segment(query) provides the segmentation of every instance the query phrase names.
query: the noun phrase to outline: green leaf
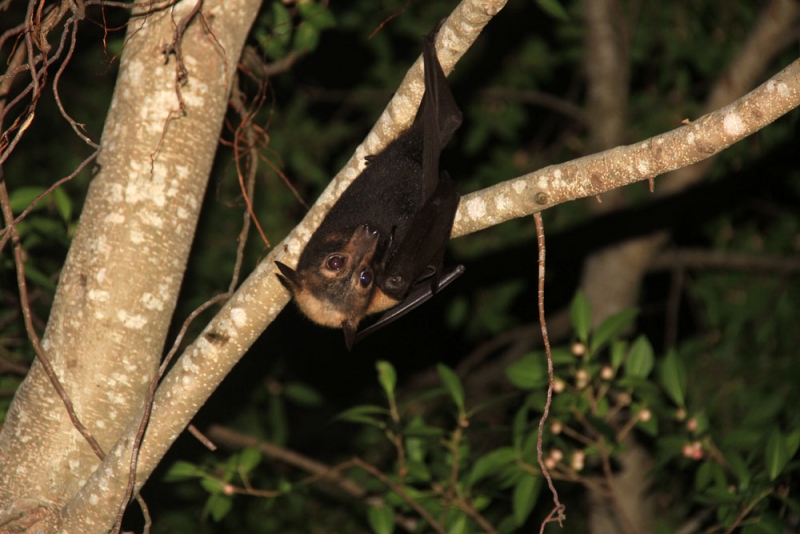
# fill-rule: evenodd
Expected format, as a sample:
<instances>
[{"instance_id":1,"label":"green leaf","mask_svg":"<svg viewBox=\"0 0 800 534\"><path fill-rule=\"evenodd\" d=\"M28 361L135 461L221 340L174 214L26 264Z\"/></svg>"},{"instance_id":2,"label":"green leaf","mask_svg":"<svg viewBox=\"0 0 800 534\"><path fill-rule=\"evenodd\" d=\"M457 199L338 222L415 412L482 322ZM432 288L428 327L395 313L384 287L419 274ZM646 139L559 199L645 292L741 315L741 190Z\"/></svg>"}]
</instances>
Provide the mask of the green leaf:
<instances>
[{"instance_id":1,"label":"green leaf","mask_svg":"<svg viewBox=\"0 0 800 534\"><path fill-rule=\"evenodd\" d=\"M183 481L192 478L201 477L205 475L205 474L200 468L195 465L185 461L176 461L169 469L164 477L164 481L169 482Z\"/></svg>"},{"instance_id":2,"label":"green leaf","mask_svg":"<svg viewBox=\"0 0 800 534\"><path fill-rule=\"evenodd\" d=\"M201 486L207 491L212 494L220 494L224 491L225 483L217 478L203 477L200 482Z\"/></svg>"},{"instance_id":3,"label":"green leaf","mask_svg":"<svg viewBox=\"0 0 800 534\"><path fill-rule=\"evenodd\" d=\"M396 371L390 362L382 360L376 361L376 368L378 372L378 378L380 383L386 394L388 399L393 400L395 395L395 389L397 380L396 375Z\"/></svg>"},{"instance_id":4,"label":"green leaf","mask_svg":"<svg viewBox=\"0 0 800 534\"><path fill-rule=\"evenodd\" d=\"M536 451L538 439L538 428L532 428L527 435L522 445L520 453L523 459L532 463L536 457Z\"/></svg>"},{"instance_id":5,"label":"green leaf","mask_svg":"<svg viewBox=\"0 0 800 534\"><path fill-rule=\"evenodd\" d=\"M511 382L517 387L521 389L538 389L548 384L548 379L545 362L542 353L535 353L526 355L514 362L506 368L506 374Z\"/></svg>"},{"instance_id":6,"label":"green leaf","mask_svg":"<svg viewBox=\"0 0 800 534\"><path fill-rule=\"evenodd\" d=\"M268 405L269 415L268 419L270 426L271 441L278 445L285 445L288 438L289 426L287 416L285 399L281 396L277 394L273 394L271 401Z\"/></svg>"},{"instance_id":7,"label":"green leaf","mask_svg":"<svg viewBox=\"0 0 800 534\"><path fill-rule=\"evenodd\" d=\"M301 51L313 51L317 46L320 35L319 30L312 25L307 23L303 23L296 29L293 49Z\"/></svg>"},{"instance_id":8,"label":"green leaf","mask_svg":"<svg viewBox=\"0 0 800 534\"><path fill-rule=\"evenodd\" d=\"M331 11L321 4L303 2L305 3L298 3L297 6L299 12L304 20L319 30L330 28L336 26L336 21Z\"/></svg>"},{"instance_id":9,"label":"green leaf","mask_svg":"<svg viewBox=\"0 0 800 534\"><path fill-rule=\"evenodd\" d=\"M589 335L592 319L592 313L588 300L583 292L579 290L573 299L570 310L572 323L579 340L585 344L588 344Z\"/></svg>"},{"instance_id":10,"label":"green leaf","mask_svg":"<svg viewBox=\"0 0 800 534\"><path fill-rule=\"evenodd\" d=\"M429 482L433 479L431 473L428 467L425 463L410 460L405 463L406 470L407 468L406 482L412 483L417 482Z\"/></svg>"},{"instance_id":11,"label":"green leaf","mask_svg":"<svg viewBox=\"0 0 800 534\"><path fill-rule=\"evenodd\" d=\"M50 218L39 216L35 217L29 217L28 223L36 230L40 233L47 236L57 236L63 234L63 224L57 220Z\"/></svg>"},{"instance_id":12,"label":"green leaf","mask_svg":"<svg viewBox=\"0 0 800 534\"><path fill-rule=\"evenodd\" d=\"M446 309L445 320L446 324L449 328L454 330L462 327L468 318L469 317L470 307L469 301L464 296L455 296L452 300L447 310Z\"/></svg>"},{"instance_id":13,"label":"green leaf","mask_svg":"<svg viewBox=\"0 0 800 534\"><path fill-rule=\"evenodd\" d=\"M786 439L781 433L779 429L774 428L768 439L765 454L766 463L768 474L770 481L774 481L781 473L788 462L790 458L788 454L788 449Z\"/></svg>"},{"instance_id":14,"label":"green leaf","mask_svg":"<svg viewBox=\"0 0 800 534\"><path fill-rule=\"evenodd\" d=\"M724 482L725 478L724 471L720 465L710 460L706 460L701 463L695 474L695 488L698 492L704 490L712 486L725 488Z\"/></svg>"},{"instance_id":15,"label":"green leaf","mask_svg":"<svg viewBox=\"0 0 800 534\"><path fill-rule=\"evenodd\" d=\"M652 370L655 363L654 353L651 345L647 338L642 335L635 340L629 352L625 367L626 375L633 377L646 378Z\"/></svg>"},{"instance_id":16,"label":"green leaf","mask_svg":"<svg viewBox=\"0 0 800 534\"><path fill-rule=\"evenodd\" d=\"M785 436L786 445L787 449L787 454L789 458L793 458L796 453L800 447L800 429L791 432Z\"/></svg>"},{"instance_id":17,"label":"green leaf","mask_svg":"<svg viewBox=\"0 0 800 534\"><path fill-rule=\"evenodd\" d=\"M287 382L283 388L283 394L289 399L297 404L308 407L316 407L322 405L324 399L318 391L311 387L301 382Z\"/></svg>"},{"instance_id":18,"label":"green leaf","mask_svg":"<svg viewBox=\"0 0 800 534\"><path fill-rule=\"evenodd\" d=\"M540 491L542 478L525 473L517 483L513 492L513 513L515 521L518 527L524 525L536 502Z\"/></svg>"},{"instance_id":19,"label":"green leaf","mask_svg":"<svg viewBox=\"0 0 800 534\"><path fill-rule=\"evenodd\" d=\"M516 451L510 447L501 447L484 455L475 462L468 478L468 485L472 486L489 475L496 473L505 466L513 462L517 456Z\"/></svg>"},{"instance_id":20,"label":"green leaf","mask_svg":"<svg viewBox=\"0 0 800 534\"><path fill-rule=\"evenodd\" d=\"M363 423L375 426L379 428L384 428L385 426L384 422L371 416L372 414L388 415L389 411L385 408L379 406L369 405L360 405L349 409L337 415L335 419L357 423Z\"/></svg>"},{"instance_id":21,"label":"green leaf","mask_svg":"<svg viewBox=\"0 0 800 534\"><path fill-rule=\"evenodd\" d=\"M382 506L370 506L368 510L367 518L370 526L375 534L390 534L394 531L395 521L395 514L393 508L385 504Z\"/></svg>"},{"instance_id":22,"label":"green leaf","mask_svg":"<svg viewBox=\"0 0 800 534\"><path fill-rule=\"evenodd\" d=\"M224 483L228 483L232 481L236 477L238 473L239 461L239 455L237 454L229 456L225 464L225 469L221 477Z\"/></svg>"},{"instance_id":23,"label":"green leaf","mask_svg":"<svg viewBox=\"0 0 800 534\"><path fill-rule=\"evenodd\" d=\"M403 433L405 440L405 445L407 458L411 461L419 462L423 462L427 453L429 440L423 439L420 434L424 434L430 430L438 431L439 429L428 427L421 416L417 415L407 424ZM413 435L415 429L423 431L419 434ZM411 430L411 435L407 432Z\"/></svg>"},{"instance_id":24,"label":"green leaf","mask_svg":"<svg viewBox=\"0 0 800 534\"><path fill-rule=\"evenodd\" d=\"M625 358L625 354L627 353L628 343L625 341L619 340L612 343L610 351L610 358L612 367L616 375L616 373L623 362Z\"/></svg>"},{"instance_id":25,"label":"green leaf","mask_svg":"<svg viewBox=\"0 0 800 534\"><path fill-rule=\"evenodd\" d=\"M695 498L698 502L718 506L725 504L739 504L740 498L741 497L723 487L714 486L708 489Z\"/></svg>"},{"instance_id":26,"label":"green leaf","mask_svg":"<svg viewBox=\"0 0 800 534\"><path fill-rule=\"evenodd\" d=\"M256 37L261 47L271 59L279 59L285 56L290 42L293 28L290 11L280 2L272 2L272 23L268 32L258 31Z\"/></svg>"},{"instance_id":27,"label":"green leaf","mask_svg":"<svg viewBox=\"0 0 800 534\"><path fill-rule=\"evenodd\" d=\"M695 473L695 483L694 481L695 490L701 491L709 486L712 480L711 471L712 466L710 462L704 461L699 467Z\"/></svg>"},{"instance_id":28,"label":"green leaf","mask_svg":"<svg viewBox=\"0 0 800 534\"><path fill-rule=\"evenodd\" d=\"M686 373L683 364L675 350L670 350L662 362L660 368L660 374L661 383L667 393L676 405L681 408L685 408Z\"/></svg>"},{"instance_id":29,"label":"green leaf","mask_svg":"<svg viewBox=\"0 0 800 534\"><path fill-rule=\"evenodd\" d=\"M739 482L739 489L746 490L749 485L751 474L746 463L742 457L737 451L729 450L724 453L724 456L732 472Z\"/></svg>"},{"instance_id":30,"label":"green leaf","mask_svg":"<svg viewBox=\"0 0 800 534\"><path fill-rule=\"evenodd\" d=\"M247 447L239 454L238 465L239 469L245 473L248 473L260 463L261 459L261 451L256 447Z\"/></svg>"},{"instance_id":31,"label":"green leaf","mask_svg":"<svg viewBox=\"0 0 800 534\"><path fill-rule=\"evenodd\" d=\"M56 208L61 216L65 223L69 223L71 221L72 209L72 203L65 191L60 187L55 189L54 193L54 197Z\"/></svg>"},{"instance_id":32,"label":"green leaf","mask_svg":"<svg viewBox=\"0 0 800 534\"><path fill-rule=\"evenodd\" d=\"M517 534L518 530L513 515L507 515L500 523L497 527L498 534Z\"/></svg>"},{"instance_id":33,"label":"green leaf","mask_svg":"<svg viewBox=\"0 0 800 534\"><path fill-rule=\"evenodd\" d=\"M572 351L563 347L558 347L551 350L552 359L554 366L565 365L571 365L575 363L576 358ZM536 352L535 354L544 365L546 365L546 352Z\"/></svg>"},{"instance_id":34,"label":"green leaf","mask_svg":"<svg viewBox=\"0 0 800 534\"><path fill-rule=\"evenodd\" d=\"M214 521L219 522L229 513L232 507L232 500L231 496L218 493L211 496L207 502L207 508Z\"/></svg>"},{"instance_id":35,"label":"green leaf","mask_svg":"<svg viewBox=\"0 0 800 534\"><path fill-rule=\"evenodd\" d=\"M26 278L31 281L33 285L55 291L56 285L50 278L43 273L30 262L26 262L24 266L24 270Z\"/></svg>"},{"instance_id":36,"label":"green leaf","mask_svg":"<svg viewBox=\"0 0 800 534\"><path fill-rule=\"evenodd\" d=\"M784 534L787 530L783 520L770 513L763 513L756 516L749 516L748 521L742 530L742 534Z\"/></svg>"},{"instance_id":37,"label":"green leaf","mask_svg":"<svg viewBox=\"0 0 800 534\"><path fill-rule=\"evenodd\" d=\"M464 413L464 391L460 380L453 370L441 363L437 365L438 373L445 387L453 399L458 408L460 413Z\"/></svg>"},{"instance_id":38,"label":"green leaf","mask_svg":"<svg viewBox=\"0 0 800 534\"><path fill-rule=\"evenodd\" d=\"M272 2L272 12L274 19L274 23L272 29L272 34L277 41L282 45L287 45L290 41L292 30L291 12L280 2Z\"/></svg>"},{"instance_id":39,"label":"green leaf","mask_svg":"<svg viewBox=\"0 0 800 534\"><path fill-rule=\"evenodd\" d=\"M17 214L23 211L40 195L47 190L43 187L21 187L13 190L9 195L9 203L13 213ZM44 206L41 201L35 209L39 209Z\"/></svg>"},{"instance_id":40,"label":"green leaf","mask_svg":"<svg viewBox=\"0 0 800 534\"><path fill-rule=\"evenodd\" d=\"M567 22L570 20L568 13L560 3L556 0L536 0L537 4L548 14L554 18Z\"/></svg>"},{"instance_id":41,"label":"green leaf","mask_svg":"<svg viewBox=\"0 0 800 534\"><path fill-rule=\"evenodd\" d=\"M639 313L638 309L634 309L624 310L605 319L594 331L590 344L590 351L593 355L606 343L615 339L628 329Z\"/></svg>"},{"instance_id":42,"label":"green leaf","mask_svg":"<svg viewBox=\"0 0 800 534\"><path fill-rule=\"evenodd\" d=\"M467 527L468 523L466 514L462 512L458 514L454 521L450 525L448 529L448 534L464 534L468 532Z\"/></svg>"},{"instance_id":43,"label":"green leaf","mask_svg":"<svg viewBox=\"0 0 800 534\"><path fill-rule=\"evenodd\" d=\"M423 462L427 452L426 441L417 437L406 437L405 442L405 446L407 458L410 461L419 462Z\"/></svg>"},{"instance_id":44,"label":"green leaf","mask_svg":"<svg viewBox=\"0 0 800 534\"><path fill-rule=\"evenodd\" d=\"M528 414L530 405L533 397L530 394L527 399L514 415L512 430L513 441L515 450L521 451L526 432L528 427Z\"/></svg>"},{"instance_id":45,"label":"green leaf","mask_svg":"<svg viewBox=\"0 0 800 534\"><path fill-rule=\"evenodd\" d=\"M284 479L286 478L281 478L278 483L278 490L283 493L290 493L293 489L293 485L291 481Z\"/></svg>"}]
</instances>

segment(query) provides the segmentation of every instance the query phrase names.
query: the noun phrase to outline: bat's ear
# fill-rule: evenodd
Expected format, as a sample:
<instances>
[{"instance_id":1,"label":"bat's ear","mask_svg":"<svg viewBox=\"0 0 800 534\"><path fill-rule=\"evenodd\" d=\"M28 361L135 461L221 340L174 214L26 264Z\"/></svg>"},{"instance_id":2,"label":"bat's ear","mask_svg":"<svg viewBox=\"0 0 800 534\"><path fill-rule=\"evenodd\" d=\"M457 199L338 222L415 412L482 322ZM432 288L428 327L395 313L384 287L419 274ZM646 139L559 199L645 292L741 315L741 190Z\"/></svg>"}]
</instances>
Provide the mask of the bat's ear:
<instances>
[{"instance_id":1,"label":"bat's ear","mask_svg":"<svg viewBox=\"0 0 800 534\"><path fill-rule=\"evenodd\" d=\"M277 275L283 286L293 294L302 286L300 275L293 269L278 261L274 261L275 264L282 273Z\"/></svg>"},{"instance_id":2,"label":"bat's ear","mask_svg":"<svg viewBox=\"0 0 800 534\"><path fill-rule=\"evenodd\" d=\"M351 351L356 339L357 324L350 320L346 320L342 325L342 328L344 333L346 344L348 351Z\"/></svg>"}]
</instances>

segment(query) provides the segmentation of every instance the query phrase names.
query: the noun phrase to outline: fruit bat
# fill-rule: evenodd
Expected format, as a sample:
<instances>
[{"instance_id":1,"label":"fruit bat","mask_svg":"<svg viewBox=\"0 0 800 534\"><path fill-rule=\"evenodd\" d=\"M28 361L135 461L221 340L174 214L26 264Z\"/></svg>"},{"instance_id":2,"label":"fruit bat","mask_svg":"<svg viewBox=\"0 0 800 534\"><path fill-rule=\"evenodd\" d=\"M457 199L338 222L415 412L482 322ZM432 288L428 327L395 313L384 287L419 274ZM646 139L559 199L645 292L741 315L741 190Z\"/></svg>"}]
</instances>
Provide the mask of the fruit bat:
<instances>
[{"instance_id":1,"label":"fruit bat","mask_svg":"<svg viewBox=\"0 0 800 534\"><path fill-rule=\"evenodd\" d=\"M343 329L348 349L357 341L415 308L464 272L463 265L444 270L443 259L460 196L448 174L439 170L439 154L463 121L434 50L439 26L423 38L425 92L413 124L379 153L366 158L367 165L330 210L301 253L296 270L276 261L282 284L289 289L301 311L319 325ZM364 316L385 312L376 323L358 333L357 328Z\"/></svg>"}]
</instances>

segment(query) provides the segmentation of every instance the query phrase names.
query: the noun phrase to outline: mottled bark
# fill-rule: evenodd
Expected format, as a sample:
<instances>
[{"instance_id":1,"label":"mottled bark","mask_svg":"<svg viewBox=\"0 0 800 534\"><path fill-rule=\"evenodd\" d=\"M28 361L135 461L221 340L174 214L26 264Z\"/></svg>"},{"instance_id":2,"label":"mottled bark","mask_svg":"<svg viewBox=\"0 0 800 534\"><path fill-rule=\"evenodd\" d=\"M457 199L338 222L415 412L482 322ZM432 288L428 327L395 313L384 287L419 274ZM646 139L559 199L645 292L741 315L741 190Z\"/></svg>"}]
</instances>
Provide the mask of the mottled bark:
<instances>
[{"instance_id":1,"label":"mottled bark","mask_svg":"<svg viewBox=\"0 0 800 534\"><path fill-rule=\"evenodd\" d=\"M167 52L175 40L176 25L195 7L195 1L181 2L174 7L131 18L116 87L103 132L98 171L92 182L74 239L62 271L55 300L41 346L75 407L76 414L107 453L120 441L130 442L129 426L141 418L147 387L158 366L183 275L227 105L227 97L242 45L260 2L247 0L205 2L181 37L181 57L187 73L179 85L176 54ZM16 395L0 438L0 526L26 525L35 531L104 532L111 528L126 484L125 470L117 472L112 483L96 488L86 481L106 468L72 425L63 404L37 360Z\"/></svg>"}]
</instances>

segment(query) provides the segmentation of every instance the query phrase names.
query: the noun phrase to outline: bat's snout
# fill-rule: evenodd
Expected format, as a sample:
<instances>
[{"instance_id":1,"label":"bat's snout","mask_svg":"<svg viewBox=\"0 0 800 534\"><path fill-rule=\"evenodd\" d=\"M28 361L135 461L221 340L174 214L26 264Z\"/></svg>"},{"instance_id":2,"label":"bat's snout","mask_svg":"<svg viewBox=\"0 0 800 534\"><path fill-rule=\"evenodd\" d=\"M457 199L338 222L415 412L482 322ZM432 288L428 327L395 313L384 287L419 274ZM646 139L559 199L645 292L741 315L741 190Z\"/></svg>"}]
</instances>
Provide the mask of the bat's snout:
<instances>
[{"instance_id":1,"label":"bat's snout","mask_svg":"<svg viewBox=\"0 0 800 534\"><path fill-rule=\"evenodd\" d=\"M361 257L367 255L371 256L377 245L380 236L377 230L372 228L369 224L363 224L355 233L352 239L351 243L356 256Z\"/></svg>"}]
</instances>

